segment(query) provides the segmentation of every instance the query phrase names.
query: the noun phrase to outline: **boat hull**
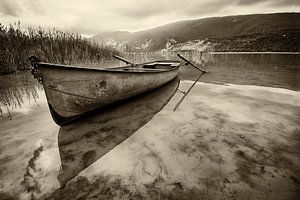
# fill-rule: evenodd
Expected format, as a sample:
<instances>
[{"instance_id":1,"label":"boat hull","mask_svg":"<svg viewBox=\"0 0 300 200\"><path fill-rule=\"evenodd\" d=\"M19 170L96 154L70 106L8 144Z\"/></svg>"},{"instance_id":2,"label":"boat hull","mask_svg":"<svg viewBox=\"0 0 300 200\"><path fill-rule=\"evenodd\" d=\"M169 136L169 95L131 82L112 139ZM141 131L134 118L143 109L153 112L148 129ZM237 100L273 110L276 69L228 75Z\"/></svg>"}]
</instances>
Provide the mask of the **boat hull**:
<instances>
[{"instance_id":1,"label":"boat hull","mask_svg":"<svg viewBox=\"0 0 300 200\"><path fill-rule=\"evenodd\" d=\"M157 71L134 71L112 70L97 70L78 68L58 67L54 67L48 64L39 64L39 73L42 74L42 81L51 113L53 118L57 124L62 125L67 123L73 120L79 116L85 113L118 101L132 97L159 87L174 79L178 74L178 67L174 67L169 70Z\"/></svg>"}]
</instances>

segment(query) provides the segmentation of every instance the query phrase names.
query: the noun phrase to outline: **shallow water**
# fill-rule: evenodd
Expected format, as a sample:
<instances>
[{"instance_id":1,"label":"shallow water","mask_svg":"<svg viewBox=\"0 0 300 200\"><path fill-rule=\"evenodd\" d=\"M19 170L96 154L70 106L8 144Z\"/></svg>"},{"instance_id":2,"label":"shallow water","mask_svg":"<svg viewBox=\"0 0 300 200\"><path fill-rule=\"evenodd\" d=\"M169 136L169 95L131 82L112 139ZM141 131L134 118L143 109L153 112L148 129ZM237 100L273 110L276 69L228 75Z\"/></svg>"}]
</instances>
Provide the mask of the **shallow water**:
<instances>
[{"instance_id":1,"label":"shallow water","mask_svg":"<svg viewBox=\"0 0 300 200\"><path fill-rule=\"evenodd\" d=\"M0 120L0 192L5 196L25 199L36 198L43 198L49 194L56 200L63 196L58 189L72 179L71 184L61 191L74 193L73 186L79 184L94 191L96 186L90 183L87 179L77 180L79 173L91 180L101 180L110 184L111 193L118 197L132 194L125 191L131 189L138 194L157 195L158 187L163 193L171 188L180 191L185 188L190 193L205 195L205 187L224 188L215 186L226 180L223 175L235 170L236 165L223 165L221 179L209 176L214 173L209 168L214 169L224 161L235 160L242 170L239 174L241 183L229 186L236 190L240 199L248 195L242 195L258 189L252 188L253 180L245 175L248 168L255 168L249 156L253 159L255 153L259 153L262 158L274 153L277 148L289 147L293 150L276 157L266 167L269 172L276 169L289 179L276 179L273 188L281 181L286 183L290 188L284 189L292 195L297 191L294 186L300 178L299 171L295 170L299 165L299 159L295 159L300 151L295 145L289 146L290 139L299 143L299 111L299 100L300 55L288 55L259 54L247 55L219 54L215 55L205 54L195 54L187 53L181 54L209 72L200 81L219 85L209 84L197 85L175 114L170 112L182 94L174 93L177 87L175 82L153 92L95 113L68 126L60 127L55 124L50 115L42 87L28 74L1 77L0 84L1 95L0 100L1 115ZM136 63L158 59L177 59L175 54L127 54L126 58ZM199 76L199 72L189 66L182 66L180 72L180 80L194 80ZM206 169L197 165L201 156L208 156L215 164L205 162ZM211 144L210 131L222 138L221 143ZM253 143L252 147L244 143L236 150L241 135ZM119 61L104 61L105 66L121 65ZM180 89L185 91L192 82L182 82ZM229 84L267 86L267 87L235 86ZM202 143L196 143L199 131L201 133ZM208 177L202 172L200 177L196 175L201 170L207 170ZM119 179L110 180L109 175L119 176ZM216 150L224 152L222 160ZM173 95L174 96L164 109L160 111ZM235 137L226 137L230 132L234 133ZM271 179L262 175L256 179ZM269 190L264 184L261 192ZM255 139L261 133L264 139ZM224 148L225 143L232 146L228 149ZM147 185L140 188L137 183ZM287 171L280 171L284 165ZM131 187L122 187L128 183ZM179 197L186 194L179 192ZM100 164L106 162L106 167ZM289 89L275 89L279 87ZM286 162L292 163L289 167ZM250 189L244 185L250 185ZM243 159L250 162L245 163Z\"/></svg>"}]
</instances>

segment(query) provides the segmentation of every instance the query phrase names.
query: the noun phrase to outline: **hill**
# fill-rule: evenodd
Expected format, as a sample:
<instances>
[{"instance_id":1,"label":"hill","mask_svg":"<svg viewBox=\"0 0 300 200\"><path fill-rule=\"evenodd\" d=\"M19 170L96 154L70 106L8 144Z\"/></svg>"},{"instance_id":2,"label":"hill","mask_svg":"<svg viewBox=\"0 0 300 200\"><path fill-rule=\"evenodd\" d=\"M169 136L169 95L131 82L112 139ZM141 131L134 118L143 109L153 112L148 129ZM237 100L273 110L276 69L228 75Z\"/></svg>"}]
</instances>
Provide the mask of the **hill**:
<instances>
[{"instance_id":1,"label":"hill","mask_svg":"<svg viewBox=\"0 0 300 200\"><path fill-rule=\"evenodd\" d=\"M206 18L202 19L182 21L177 22L142 31L130 33L121 31L101 33L91 38L94 41L114 46L122 50L137 50L150 51L164 49L172 49L185 48L186 46L209 48L216 51L300 51L300 13L274 13L272 14L264 14L244 15Z\"/></svg>"}]
</instances>

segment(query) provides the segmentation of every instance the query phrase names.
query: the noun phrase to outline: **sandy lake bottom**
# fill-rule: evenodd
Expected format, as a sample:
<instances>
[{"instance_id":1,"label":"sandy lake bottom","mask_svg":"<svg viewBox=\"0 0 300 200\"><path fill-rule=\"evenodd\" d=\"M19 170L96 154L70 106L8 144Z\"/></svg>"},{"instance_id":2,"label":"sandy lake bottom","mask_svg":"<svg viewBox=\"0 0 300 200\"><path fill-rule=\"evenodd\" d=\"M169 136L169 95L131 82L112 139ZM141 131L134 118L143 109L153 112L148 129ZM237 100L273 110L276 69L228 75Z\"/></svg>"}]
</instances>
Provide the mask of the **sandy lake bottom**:
<instances>
[{"instance_id":1,"label":"sandy lake bottom","mask_svg":"<svg viewBox=\"0 0 300 200\"><path fill-rule=\"evenodd\" d=\"M45 101L28 105L23 109L12 113L14 119L0 118L0 199L298 199L300 192L300 92L286 89L244 85L203 83L199 82L183 102L177 111L173 112L173 108L183 94L177 92L162 110L134 128L131 136L115 147L101 146L98 140L114 141L117 135L122 135L122 128L117 130L104 120L100 121L108 126L86 131L90 134L81 137L79 132L84 130L85 126L60 128L52 120ZM79 136L72 144L62 140L59 134L66 133L76 131ZM191 85L192 81L181 81L179 88L184 91ZM140 116L133 117L122 126L126 131L126 124L135 124ZM105 131L105 136L99 136L95 130ZM106 154L100 158L98 153L99 148ZM45 98L41 90L40 99ZM123 115L134 115L129 111ZM144 109L153 109L150 105ZM138 115L143 115L142 109ZM117 118L122 116L113 115ZM62 176L67 177L66 181Z\"/></svg>"}]
</instances>

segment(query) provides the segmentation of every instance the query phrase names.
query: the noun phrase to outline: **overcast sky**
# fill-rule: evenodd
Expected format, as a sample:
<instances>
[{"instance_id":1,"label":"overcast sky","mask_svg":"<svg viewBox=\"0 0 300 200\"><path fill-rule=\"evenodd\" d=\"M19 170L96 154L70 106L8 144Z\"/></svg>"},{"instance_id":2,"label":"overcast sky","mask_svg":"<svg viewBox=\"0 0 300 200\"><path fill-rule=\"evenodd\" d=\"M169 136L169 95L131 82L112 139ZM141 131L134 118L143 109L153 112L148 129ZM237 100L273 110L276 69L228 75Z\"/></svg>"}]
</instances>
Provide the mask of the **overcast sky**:
<instances>
[{"instance_id":1,"label":"overcast sky","mask_svg":"<svg viewBox=\"0 0 300 200\"><path fill-rule=\"evenodd\" d=\"M220 16L242 14L260 13L281 12L300 12L300 0L157 0L159 1L151 0L0 0L0 23L5 24L12 23L20 20L23 26L38 26L56 28L69 31L76 32L86 35L92 35L104 31L124 30L133 31L138 31L176 21L190 19L195 19L213 16Z\"/></svg>"}]
</instances>

